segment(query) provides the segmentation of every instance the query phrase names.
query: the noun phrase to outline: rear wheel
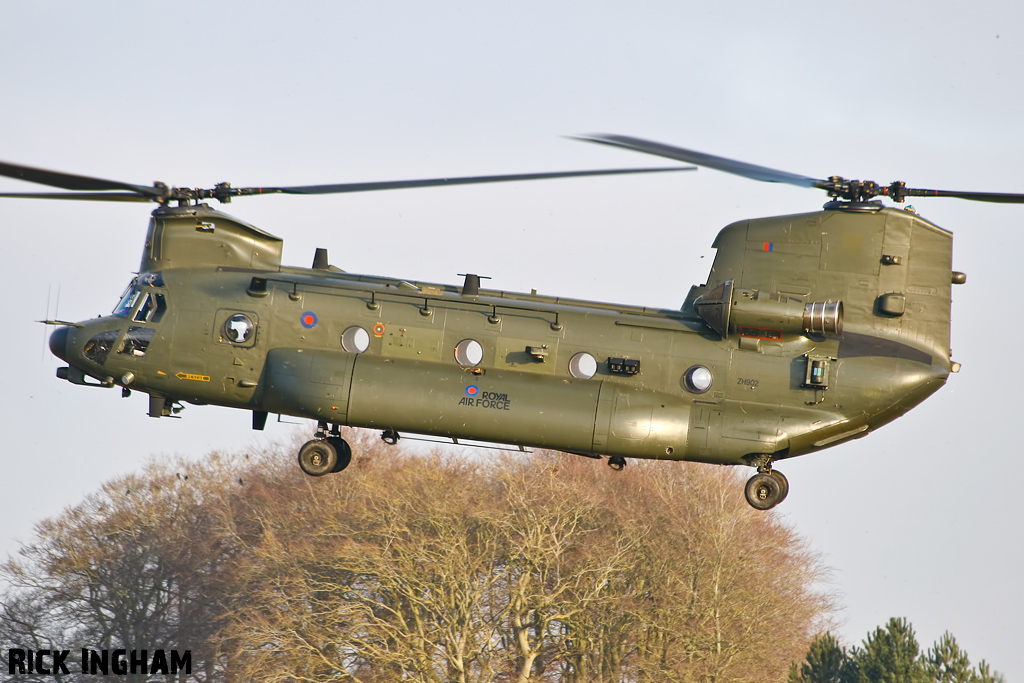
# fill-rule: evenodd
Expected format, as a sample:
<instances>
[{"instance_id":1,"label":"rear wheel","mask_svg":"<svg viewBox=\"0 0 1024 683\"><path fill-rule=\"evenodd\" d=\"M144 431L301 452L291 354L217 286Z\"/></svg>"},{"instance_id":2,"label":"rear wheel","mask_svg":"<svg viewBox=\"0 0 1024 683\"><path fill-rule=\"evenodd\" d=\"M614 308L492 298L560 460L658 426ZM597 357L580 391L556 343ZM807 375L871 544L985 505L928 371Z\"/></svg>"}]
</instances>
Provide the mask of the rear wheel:
<instances>
[{"instance_id":1,"label":"rear wheel","mask_svg":"<svg viewBox=\"0 0 1024 683\"><path fill-rule=\"evenodd\" d=\"M779 479L768 473L759 473L750 478L745 487L745 495L749 504L757 510L767 510L778 504L783 498L782 489Z\"/></svg>"},{"instance_id":2,"label":"rear wheel","mask_svg":"<svg viewBox=\"0 0 1024 683\"><path fill-rule=\"evenodd\" d=\"M334 472L338 462L338 452L329 439L314 439L303 445L299 450L298 459L300 467L307 475L319 477Z\"/></svg>"}]
</instances>

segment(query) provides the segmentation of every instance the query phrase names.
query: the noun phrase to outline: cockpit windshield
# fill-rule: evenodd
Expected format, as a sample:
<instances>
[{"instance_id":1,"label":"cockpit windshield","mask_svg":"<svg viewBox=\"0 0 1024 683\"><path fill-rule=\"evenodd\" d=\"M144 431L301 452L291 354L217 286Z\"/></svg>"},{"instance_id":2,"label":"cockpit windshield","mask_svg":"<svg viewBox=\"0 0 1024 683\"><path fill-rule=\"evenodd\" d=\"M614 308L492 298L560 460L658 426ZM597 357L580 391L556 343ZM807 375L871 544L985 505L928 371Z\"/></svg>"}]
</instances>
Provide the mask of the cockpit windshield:
<instances>
[{"instance_id":1,"label":"cockpit windshield","mask_svg":"<svg viewBox=\"0 0 1024 683\"><path fill-rule=\"evenodd\" d=\"M113 311L113 315L118 316L127 317L137 302L141 292L137 286L138 278L134 278L124 292L118 304Z\"/></svg>"}]
</instances>

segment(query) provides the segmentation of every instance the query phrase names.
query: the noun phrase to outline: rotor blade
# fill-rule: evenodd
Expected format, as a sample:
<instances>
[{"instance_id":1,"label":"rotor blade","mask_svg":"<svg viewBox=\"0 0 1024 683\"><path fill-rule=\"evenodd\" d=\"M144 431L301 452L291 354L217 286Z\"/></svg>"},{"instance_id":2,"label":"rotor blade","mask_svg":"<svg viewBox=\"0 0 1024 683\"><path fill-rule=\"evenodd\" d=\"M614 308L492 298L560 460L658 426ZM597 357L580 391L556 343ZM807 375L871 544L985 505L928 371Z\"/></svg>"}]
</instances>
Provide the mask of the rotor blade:
<instances>
[{"instance_id":1,"label":"rotor blade","mask_svg":"<svg viewBox=\"0 0 1024 683\"><path fill-rule=\"evenodd\" d=\"M153 199L140 194L126 193L106 193L99 192L95 193L0 193L0 198L47 199L126 202L149 202Z\"/></svg>"},{"instance_id":2,"label":"rotor blade","mask_svg":"<svg viewBox=\"0 0 1024 683\"><path fill-rule=\"evenodd\" d=\"M601 134L592 134L581 136L570 136L574 139L617 147L687 162L760 181L783 183L805 187L815 187L821 181L808 177L779 170L646 140L628 136Z\"/></svg>"},{"instance_id":3,"label":"rotor blade","mask_svg":"<svg viewBox=\"0 0 1024 683\"><path fill-rule=\"evenodd\" d=\"M949 197L977 201L1001 203L1024 203L1024 194L979 192L970 192L935 190L906 188L903 192L904 196L935 197Z\"/></svg>"},{"instance_id":4,"label":"rotor blade","mask_svg":"<svg viewBox=\"0 0 1024 683\"><path fill-rule=\"evenodd\" d=\"M644 173L669 172L695 170L695 167L674 167L672 168L648 168L559 172L447 178L400 181L390 181L301 186L261 188L239 188L233 191L241 195L274 193L297 194L328 194L455 185L461 185L591 176Z\"/></svg>"},{"instance_id":5,"label":"rotor blade","mask_svg":"<svg viewBox=\"0 0 1024 683\"><path fill-rule=\"evenodd\" d=\"M159 194L154 188L115 181L37 168L5 162L0 162L0 175L25 181L70 190L96 191L117 190L124 190L141 194L147 196L155 196Z\"/></svg>"}]
</instances>

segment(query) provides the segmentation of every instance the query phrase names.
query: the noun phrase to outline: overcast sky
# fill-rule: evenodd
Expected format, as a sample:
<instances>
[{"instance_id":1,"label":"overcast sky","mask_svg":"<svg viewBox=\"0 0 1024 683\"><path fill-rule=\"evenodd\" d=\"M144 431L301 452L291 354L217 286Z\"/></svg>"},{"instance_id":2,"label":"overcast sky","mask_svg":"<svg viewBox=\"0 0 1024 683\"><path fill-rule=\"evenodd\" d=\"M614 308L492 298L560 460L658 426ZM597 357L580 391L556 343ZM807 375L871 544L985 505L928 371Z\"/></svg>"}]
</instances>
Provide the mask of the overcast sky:
<instances>
[{"instance_id":1,"label":"overcast sky","mask_svg":"<svg viewBox=\"0 0 1024 683\"><path fill-rule=\"evenodd\" d=\"M565 139L564 135L605 132L639 136L816 177L840 175L940 189L1024 192L1024 4L938 1L862 5L821 0L761 2L416 2L80 3L7 3L0 16L0 159L147 185L156 180L182 186L304 184L650 165L653 158ZM964 369L925 404L870 437L783 464L792 489L780 512L834 568L833 587L842 597L840 636L851 645L893 615L909 618L924 649L949 629L975 661L984 657L1011 680L1024 680L1021 500L1018 377L1024 326L1016 296L1024 247L1024 207L923 198L914 203L924 216L955 233L954 267L967 273L969 283L954 290L953 357ZM316 247L329 247L332 263L346 270L452 283L465 271L489 275L497 288L674 308L707 276L716 231L736 219L816 210L826 198L814 190L763 184L703 169L695 173L571 180L326 197L264 197L237 200L225 210L285 239L285 263L308 267ZM109 313L138 265L149 208L143 205L2 200L2 336L0 553L14 552L37 523L152 456L239 449L256 440L247 412L188 406L181 420L150 420L145 395L78 387L56 379L40 321L47 314L73 320ZM264 438L287 437L294 427L271 422ZM33 186L2 179L3 191L33 191Z\"/></svg>"}]
</instances>

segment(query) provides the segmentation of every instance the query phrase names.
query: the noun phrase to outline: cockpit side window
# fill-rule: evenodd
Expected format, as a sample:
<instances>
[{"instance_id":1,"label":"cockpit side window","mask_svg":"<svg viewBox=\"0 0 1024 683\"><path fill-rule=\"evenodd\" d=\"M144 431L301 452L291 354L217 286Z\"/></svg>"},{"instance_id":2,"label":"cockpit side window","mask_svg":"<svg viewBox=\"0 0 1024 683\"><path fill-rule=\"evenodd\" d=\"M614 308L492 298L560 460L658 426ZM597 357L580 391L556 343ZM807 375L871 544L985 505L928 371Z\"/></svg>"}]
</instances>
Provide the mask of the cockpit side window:
<instances>
[{"instance_id":1,"label":"cockpit side window","mask_svg":"<svg viewBox=\"0 0 1024 683\"><path fill-rule=\"evenodd\" d=\"M166 300L164 294L154 294L153 297L155 301L155 307L149 321L155 323L160 321L166 309Z\"/></svg>"},{"instance_id":2,"label":"cockpit side window","mask_svg":"<svg viewBox=\"0 0 1024 683\"><path fill-rule=\"evenodd\" d=\"M133 320L137 322L159 322L166 308L165 295L150 292L145 294L145 299L133 316Z\"/></svg>"}]
</instances>

